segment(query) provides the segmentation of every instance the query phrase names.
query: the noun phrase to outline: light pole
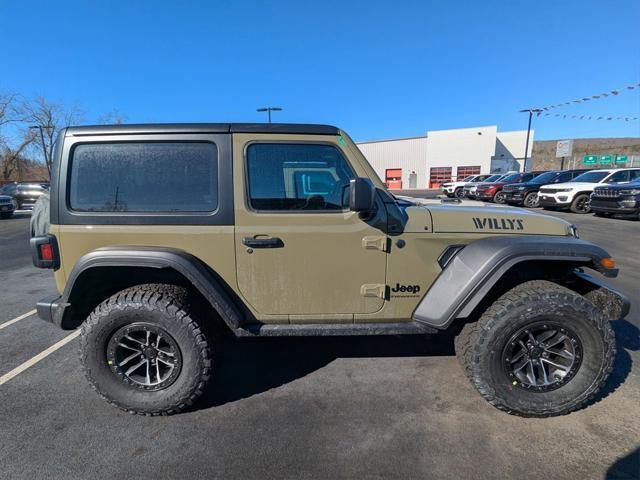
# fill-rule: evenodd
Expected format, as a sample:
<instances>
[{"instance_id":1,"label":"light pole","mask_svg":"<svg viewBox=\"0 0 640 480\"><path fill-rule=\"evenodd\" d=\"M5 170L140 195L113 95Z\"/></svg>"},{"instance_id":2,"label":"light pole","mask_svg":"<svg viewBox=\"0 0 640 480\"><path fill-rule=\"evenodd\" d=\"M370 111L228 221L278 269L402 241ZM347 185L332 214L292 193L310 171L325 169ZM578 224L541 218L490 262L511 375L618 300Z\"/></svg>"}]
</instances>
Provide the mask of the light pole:
<instances>
[{"instance_id":1,"label":"light pole","mask_svg":"<svg viewBox=\"0 0 640 480\"><path fill-rule=\"evenodd\" d=\"M259 108L255 111L260 112L267 112L268 114L268 123L271 123L271 112L280 111L282 111L282 108L278 107L262 107L264 108Z\"/></svg>"},{"instance_id":2,"label":"light pole","mask_svg":"<svg viewBox=\"0 0 640 480\"><path fill-rule=\"evenodd\" d=\"M40 125L33 125L28 127L30 128L28 129L38 129L40 134L42 149L43 147L43 153L46 165L48 166L50 165L49 160L48 154L44 138L43 129L44 128ZM49 127L44 127L47 128L51 128Z\"/></svg>"},{"instance_id":3,"label":"light pole","mask_svg":"<svg viewBox=\"0 0 640 480\"><path fill-rule=\"evenodd\" d=\"M538 113L542 111L541 109L537 109L533 108L534 109L526 109L520 110L521 113L528 112L529 114L526 141L524 156L524 160L523 171L526 172L527 170L527 165L528 147L529 143L531 126L533 113Z\"/></svg>"}]
</instances>

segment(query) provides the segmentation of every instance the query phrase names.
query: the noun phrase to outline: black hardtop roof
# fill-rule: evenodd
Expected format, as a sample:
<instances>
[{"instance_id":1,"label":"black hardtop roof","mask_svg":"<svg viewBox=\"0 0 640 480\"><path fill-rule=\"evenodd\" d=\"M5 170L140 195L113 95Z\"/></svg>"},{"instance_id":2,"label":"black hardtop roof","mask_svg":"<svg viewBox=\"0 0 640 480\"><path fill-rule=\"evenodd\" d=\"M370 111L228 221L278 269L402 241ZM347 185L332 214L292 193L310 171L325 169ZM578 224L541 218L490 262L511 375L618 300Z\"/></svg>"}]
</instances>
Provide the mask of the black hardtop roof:
<instances>
[{"instance_id":1,"label":"black hardtop roof","mask_svg":"<svg viewBox=\"0 0 640 480\"><path fill-rule=\"evenodd\" d=\"M111 135L178 133L273 133L296 134L315 134L336 135L341 132L337 127L319 124L296 124L274 123L170 123L166 124L137 124L72 126L67 128L66 136Z\"/></svg>"}]
</instances>

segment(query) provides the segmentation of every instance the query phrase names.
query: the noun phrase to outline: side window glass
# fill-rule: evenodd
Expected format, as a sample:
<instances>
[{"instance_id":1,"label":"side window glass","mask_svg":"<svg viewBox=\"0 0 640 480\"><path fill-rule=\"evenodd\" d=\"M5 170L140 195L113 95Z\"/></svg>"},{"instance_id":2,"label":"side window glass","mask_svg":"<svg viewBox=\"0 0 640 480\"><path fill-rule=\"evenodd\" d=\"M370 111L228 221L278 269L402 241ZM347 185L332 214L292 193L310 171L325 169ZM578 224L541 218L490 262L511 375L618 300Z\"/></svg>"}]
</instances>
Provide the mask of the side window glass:
<instances>
[{"instance_id":1,"label":"side window glass","mask_svg":"<svg viewBox=\"0 0 640 480\"><path fill-rule=\"evenodd\" d=\"M69 204L75 211L96 212L211 212L217 208L218 196L218 154L216 145L209 142L138 142L134 143L90 143L77 145L72 152Z\"/></svg>"},{"instance_id":2,"label":"side window glass","mask_svg":"<svg viewBox=\"0 0 640 480\"><path fill-rule=\"evenodd\" d=\"M636 179L640 178L640 170L633 170L628 173L630 173L630 177L629 180L632 181L636 180Z\"/></svg>"},{"instance_id":3,"label":"side window glass","mask_svg":"<svg viewBox=\"0 0 640 480\"><path fill-rule=\"evenodd\" d=\"M573 177L572 173L568 172L566 172L559 175L556 180L556 183L561 183L570 181Z\"/></svg>"},{"instance_id":4,"label":"side window glass","mask_svg":"<svg viewBox=\"0 0 640 480\"><path fill-rule=\"evenodd\" d=\"M616 172L608 178L605 182L606 183L616 183L625 182L629 180L629 171L618 171L620 172Z\"/></svg>"},{"instance_id":5,"label":"side window glass","mask_svg":"<svg viewBox=\"0 0 640 480\"><path fill-rule=\"evenodd\" d=\"M308 211L343 210L348 205L348 192L349 182L354 176L348 164L338 149L330 145L310 144L257 143L249 146L247 150L247 166L249 201L252 208L257 210L276 211L294 211L299 210Z\"/></svg>"}]
</instances>

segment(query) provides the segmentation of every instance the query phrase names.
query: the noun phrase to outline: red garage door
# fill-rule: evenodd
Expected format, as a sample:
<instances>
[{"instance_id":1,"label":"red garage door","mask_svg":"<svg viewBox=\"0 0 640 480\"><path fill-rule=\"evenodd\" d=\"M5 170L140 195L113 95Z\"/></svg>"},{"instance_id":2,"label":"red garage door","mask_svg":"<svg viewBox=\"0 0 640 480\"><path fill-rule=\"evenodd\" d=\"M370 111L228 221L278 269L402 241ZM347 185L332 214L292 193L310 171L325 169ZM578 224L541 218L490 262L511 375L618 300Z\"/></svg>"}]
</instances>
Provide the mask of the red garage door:
<instances>
[{"instance_id":1,"label":"red garage door","mask_svg":"<svg viewBox=\"0 0 640 480\"><path fill-rule=\"evenodd\" d=\"M451 181L452 167L436 167L430 169L430 173L429 188L439 188L441 184Z\"/></svg>"},{"instance_id":2,"label":"red garage door","mask_svg":"<svg viewBox=\"0 0 640 480\"><path fill-rule=\"evenodd\" d=\"M458 166L457 169L457 176L455 180L460 181L469 176L474 175L479 175L481 171L481 166Z\"/></svg>"},{"instance_id":3,"label":"red garage door","mask_svg":"<svg viewBox=\"0 0 640 480\"><path fill-rule=\"evenodd\" d=\"M385 182L388 189L402 189L402 169L387 169L385 172Z\"/></svg>"}]
</instances>

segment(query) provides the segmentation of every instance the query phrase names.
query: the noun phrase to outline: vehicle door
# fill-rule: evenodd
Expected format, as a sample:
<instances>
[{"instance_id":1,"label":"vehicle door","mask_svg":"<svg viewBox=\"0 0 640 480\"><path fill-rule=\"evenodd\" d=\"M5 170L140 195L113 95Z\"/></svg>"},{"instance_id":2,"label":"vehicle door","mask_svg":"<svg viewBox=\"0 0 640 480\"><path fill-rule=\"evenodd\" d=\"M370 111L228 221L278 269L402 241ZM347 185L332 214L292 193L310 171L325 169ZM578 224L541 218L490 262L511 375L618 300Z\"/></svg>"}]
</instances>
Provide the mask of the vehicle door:
<instances>
[{"instance_id":1,"label":"vehicle door","mask_svg":"<svg viewBox=\"0 0 640 480\"><path fill-rule=\"evenodd\" d=\"M386 263L386 235L357 213L348 210L349 181L359 176L366 176L365 169L354 159L350 161L347 150L341 148L340 137L328 135L234 134L235 240L238 290L259 316L288 315L291 320L329 321L349 320L357 313L372 313L382 309L385 294L377 295L378 291L384 291ZM380 209L379 215L384 215L384 209Z\"/></svg>"}]
</instances>

